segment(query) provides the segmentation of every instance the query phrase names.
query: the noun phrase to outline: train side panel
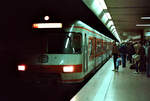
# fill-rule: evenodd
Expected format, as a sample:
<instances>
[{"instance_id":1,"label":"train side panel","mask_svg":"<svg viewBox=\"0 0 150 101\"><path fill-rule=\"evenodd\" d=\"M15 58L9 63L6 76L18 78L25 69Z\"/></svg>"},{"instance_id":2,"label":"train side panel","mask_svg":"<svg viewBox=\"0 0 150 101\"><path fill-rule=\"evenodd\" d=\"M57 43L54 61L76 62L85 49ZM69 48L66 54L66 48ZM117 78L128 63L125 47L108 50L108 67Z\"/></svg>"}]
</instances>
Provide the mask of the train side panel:
<instances>
[{"instance_id":1,"label":"train side panel","mask_svg":"<svg viewBox=\"0 0 150 101\"><path fill-rule=\"evenodd\" d=\"M83 64L83 71L84 71L82 75L84 76L82 77L84 77L91 72L91 71L97 69L95 68L101 65L102 65L103 61L106 60L106 54L104 48L104 45L106 45L105 48L106 46L107 48L107 44L103 44L104 38L104 36L100 33L99 33L94 30L83 25L77 24L75 25L74 26L74 27L72 31L82 32L83 40L83 49L87 49L84 47L88 47L86 48L88 49L83 51L88 51L83 53L82 52ZM86 58L83 57L87 56L86 57ZM87 64L89 65L84 65Z\"/></svg>"}]
</instances>

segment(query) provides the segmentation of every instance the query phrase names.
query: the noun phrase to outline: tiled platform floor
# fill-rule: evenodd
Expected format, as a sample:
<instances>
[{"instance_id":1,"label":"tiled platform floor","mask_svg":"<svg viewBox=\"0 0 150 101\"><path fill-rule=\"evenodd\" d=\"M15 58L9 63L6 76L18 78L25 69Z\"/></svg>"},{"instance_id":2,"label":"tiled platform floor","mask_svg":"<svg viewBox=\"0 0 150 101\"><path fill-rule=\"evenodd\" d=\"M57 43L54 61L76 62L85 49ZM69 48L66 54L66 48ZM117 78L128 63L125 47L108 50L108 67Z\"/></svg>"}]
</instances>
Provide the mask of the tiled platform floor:
<instances>
[{"instance_id":1,"label":"tiled platform floor","mask_svg":"<svg viewBox=\"0 0 150 101\"><path fill-rule=\"evenodd\" d=\"M128 64L126 68L122 68L121 66L119 72L115 72L112 79L108 90L105 96L105 97L104 101L150 101L150 78L148 78L147 79L146 74L142 73L144 74L139 73L141 74L136 74L132 73L136 70L133 70L129 69L129 67L131 64L127 62L127 64Z\"/></svg>"},{"instance_id":2,"label":"tiled platform floor","mask_svg":"<svg viewBox=\"0 0 150 101\"><path fill-rule=\"evenodd\" d=\"M150 78L148 78L147 79L146 74L136 74L132 73L136 70L133 70L129 69L129 68L131 64L127 62L127 67L125 68L120 67L119 70L119 72L116 72L112 71L113 67L113 59L111 58L94 76L71 100L72 101L150 101Z\"/></svg>"}]
</instances>

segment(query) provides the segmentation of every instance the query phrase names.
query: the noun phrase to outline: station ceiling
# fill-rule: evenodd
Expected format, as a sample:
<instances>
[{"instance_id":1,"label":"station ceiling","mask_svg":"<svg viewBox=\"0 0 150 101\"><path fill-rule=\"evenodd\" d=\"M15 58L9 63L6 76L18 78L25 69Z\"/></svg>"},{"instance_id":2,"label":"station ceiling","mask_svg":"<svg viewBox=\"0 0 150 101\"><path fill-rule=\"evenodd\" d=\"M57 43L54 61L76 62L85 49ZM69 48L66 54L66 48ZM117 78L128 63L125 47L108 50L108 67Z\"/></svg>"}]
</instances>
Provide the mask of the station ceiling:
<instances>
[{"instance_id":1,"label":"station ceiling","mask_svg":"<svg viewBox=\"0 0 150 101\"><path fill-rule=\"evenodd\" d=\"M135 37L141 34L143 34L145 29L150 28L148 27L136 26L136 24L150 24L150 20L144 20L140 18L143 17L150 17L150 5L149 0L105 0L105 2L108 8L108 11L112 17L113 21L114 21L114 25L115 25L121 39L125 40L130 37L130 38Z\"/></svg>"},{"instance_id":2,"label":"station ceiling","mask_svg":"<svg viewBox=\"0 0 150 101\"><path fill-rule=\"evenodd\" d=\"M30 22L34 22L33 21L34 18L38 18L49 14L50 18L54 18L53 17L60 21L67 21L80 20L105 35L115 40L117 40L105 26L95 15L84 3L82 0L39 0L41 1L33 0L27 0L25 1L15 0L15 2L13 1L9 6L6 1L7 7L7 9L9 13L7 14L9 18L9 22L7 23L13 22L14 26L10 27L12 28L10 29L16 29L16 30L18 34L17 36L21 34L19 33L23 30L25 31L21 33L25 33L25 35L30 32L31 27ZM23 20L23 25L22 23ZM22 26L19 25L21 24ZM11 27L16 27L14 28ZM6 8L5 6L4 8ZM10 16L11 14L11 18ZM31 19L32 17L33 19ZM6 23L5 21L4 23ZM30 31L27 31L28 30Z\"/></svg>"},{"instance_id":3,"label":"station ceiling","mask_svg":"<svg viewBox=\"0 0 150 101\"><path fill-rule=\"evenodd\" d=\"M14 0L9 3L6 1L3 2L1 8L1 13L4 15L0 17L2 18L0 19L6 19L1 21L1 26L5 25L8 27L4 28L3 27L5 34L7 30L9 34L10 33L7 29L9 28L15 31L14 33L18 33L18 35L20 35L20 31L24 30L25 35L27 33L26 29L30 30L29 24L31 23L27 22L32 20L30 18L35 16L42 15L50 15L63 16L63 18L70 19L79 19L86 23L97 30L106 35L115 39L111 34L111 33L105 26L94 14L82 1L84 0L40 0L42 1L32 0L21 1L19 0ZM111 16L118 33L121 39L124 40L141 35L144 31L145 29L150 27L137 27L136 24L150 24L150 20L144 20L140 19L141 17L146 16L150 16L150 7L149 0L104 0L106 4L108 9L107 9ZM14 26L9 26L10 24L9 25L10 22L14 24ZM83 1L91 2L91 0L85 0ZM15 35L10 34L13 36ZM19 25L22 24L22 26ZM23 22L24 24L21 23ZM25 27L27 26L28 28Z\"/></svg>"},{"instance_id":4,"label":"station ceiling","mask_svg":"<svg viewBox=\"0 0 150 101\"><path fill-rule=\"evenodd\" d=\"M6 1L3 2L2 6L0 6L2 11L0 12L4 15L0 18L5 20L1 20L1 25L2 27L5 23L5 28L3 28L3 32L7 34L2 35L6 38L7 38L8 35L15 38L18 37L18 39L23 36L23 35L28 37L27 35L31 34L30 31L31 33L32 24L35 20L35 18L39 18L39 19L36 20L40 20L40 16L41 17L43 17L46 15L50 15L50 21L52 17L62 19L58 21L67 21L80 20L87 24L93 28L97 30L103 34L115 40L117 40L105 26L94 14L82 1L83 0L37 0L27 0L23 1L17 0L12 0L14 1L10 1L9 3ZM10 26L10 24L13 24L13 26ZM7 29L11 29L12 30L7 30ZM9 34L12 33L13 31L13 34ZM21 31L21 35L20 33Z\"/></svg>"}]
</instances>

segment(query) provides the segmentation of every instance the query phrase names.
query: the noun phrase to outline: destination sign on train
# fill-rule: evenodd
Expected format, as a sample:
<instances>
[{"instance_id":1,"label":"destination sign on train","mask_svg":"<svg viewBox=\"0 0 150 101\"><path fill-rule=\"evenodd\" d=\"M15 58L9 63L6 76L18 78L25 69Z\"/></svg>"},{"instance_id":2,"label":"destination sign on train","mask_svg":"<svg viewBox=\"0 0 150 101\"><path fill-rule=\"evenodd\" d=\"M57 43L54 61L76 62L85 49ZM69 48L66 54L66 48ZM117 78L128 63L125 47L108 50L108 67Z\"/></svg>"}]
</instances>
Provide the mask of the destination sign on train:
<instances>
[{"instance_id":1,"label":"destination sign on train","mask_svg":"<svg viewBox=\"0 0 150 101\"><path fill-rule=\"evenodd\" d=\"M34 25L33 23L33 28L62 28L62 23L35 23Z\"/></svg>"}]
</instances>

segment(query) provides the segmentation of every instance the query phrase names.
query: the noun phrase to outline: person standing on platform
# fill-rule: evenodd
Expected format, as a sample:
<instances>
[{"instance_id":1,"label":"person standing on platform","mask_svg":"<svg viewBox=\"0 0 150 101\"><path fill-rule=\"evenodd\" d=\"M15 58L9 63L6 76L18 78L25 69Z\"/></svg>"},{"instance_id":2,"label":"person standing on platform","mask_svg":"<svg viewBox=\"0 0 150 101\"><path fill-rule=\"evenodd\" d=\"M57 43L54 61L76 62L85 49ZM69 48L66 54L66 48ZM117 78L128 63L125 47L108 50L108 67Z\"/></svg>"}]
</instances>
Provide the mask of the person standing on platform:
<instances>
[{"instance_id":1,"label":"person standing on platform","mask_svg":"<svg viewBox=\"0 0 150 101\"><path fill-rule=\"evenodd\" d=\"M137 54L135 54L132 56L134 65L133 63L134 66L135 64L135 69L136 71L132 73L138 74L140 70L139 67L140 55L136 53Z\"/></svg>"},{"instance_id":2,"label":"person standing on platform","mask_svg":"<svg viewBox=\"0 0 150 101\"><path fill-rule=\"evenodd\" d=\"M136 54L136 53L133 42L131 41L130 40L127 44L127 51L128 59L130 63L133 63L132 55Z\"/></svg>"},{"instance_id":3,"label":"person standing on platform","mask_svg":"<svg viewBox=\"0 0 150 101\"><path fill-rule=\"evenodd\" d=\"M146 76L149 77L150 77L150 41L147 41L145 46L145 50L146 62Z\"/></svg>"},{"instance_id":4,"label":"person standing on platform","mask_svg":"<svg viewBox=\"0 0 150 101\"><path fill-rule=\"evenodd\" d=\"M122 64L124 69L126 66L126 58L127 52L127 48L125 43L122 43L119 48L119 52L122 59Z\"/></svg>"},{"instance_id":5,"label":"person standing on platform","mask_svg":"<svg viewBox=\"0 0 150 101\"><path fill-rule=\"evenodd\" d=\"M138 52L138 53L140 56L140 62L139 60L140 64L140 72L143 72L145 69L145 59L146 61L145 56L145 50L142 44L143 43L138 44L140 45Z\"/></svg>"},{"instance_id":6,"label":"person standing on platform","mask_svg":"<svg viewBox=\"0 0 150 101\"><path fill-rule=\"evenodd\" d=\"M118 73L119 67L121 64L121 58L119 54L118 57L116 61L116 73L117 71Z\"/></svg>"},{"instance_id":7,"label":"person standing on platform","mask_svg":"<svg viewBox=\"0 0 150 101\"><path fill-rule=\"evenodd\" d=\"M118 46L117 46L115 41L113 42L112 53L114 64L114 70L112 71L117 71L116 61L118 57L118 51L119 53L118 48Z\"/></svg>"}]
</instances>

